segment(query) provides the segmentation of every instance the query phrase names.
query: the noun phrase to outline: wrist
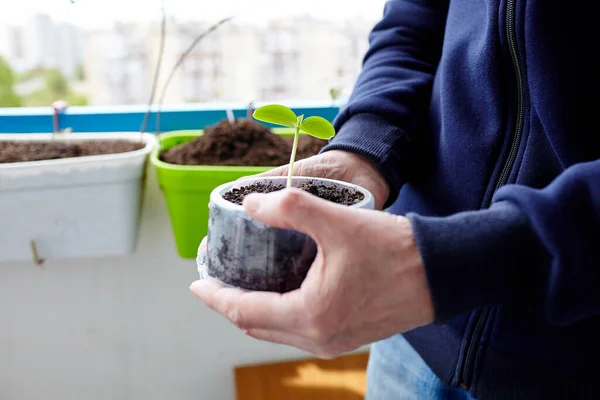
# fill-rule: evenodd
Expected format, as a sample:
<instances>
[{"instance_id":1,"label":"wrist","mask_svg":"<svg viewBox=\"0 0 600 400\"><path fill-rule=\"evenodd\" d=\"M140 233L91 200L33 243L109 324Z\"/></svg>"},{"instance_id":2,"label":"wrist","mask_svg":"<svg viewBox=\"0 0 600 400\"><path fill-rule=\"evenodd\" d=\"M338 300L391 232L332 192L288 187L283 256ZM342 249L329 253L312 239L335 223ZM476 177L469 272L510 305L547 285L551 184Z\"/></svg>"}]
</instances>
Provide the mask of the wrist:
<instances>
[{"instance_id":1,"label":"wrist","mask_svg":"<svg viewBox=\"0 0 600 400\"><path fill-rule=\"evenodd\" d=\"M406 217L400 216L393 216L397 221L397 228L393 243L390 243L390 248L393 248L395 252L390 259L395 264L391 267L396 271L396 275L400 280L399 285L402 295L407 297L407 301L411 302L413 306L412 308L415 315L412 316L414 321L418 321L418 323L410 329L428 324L434 321L435 315L433 301L425 270L424 262L416 240L411 222Z\"/></svg>"}]
</instances>

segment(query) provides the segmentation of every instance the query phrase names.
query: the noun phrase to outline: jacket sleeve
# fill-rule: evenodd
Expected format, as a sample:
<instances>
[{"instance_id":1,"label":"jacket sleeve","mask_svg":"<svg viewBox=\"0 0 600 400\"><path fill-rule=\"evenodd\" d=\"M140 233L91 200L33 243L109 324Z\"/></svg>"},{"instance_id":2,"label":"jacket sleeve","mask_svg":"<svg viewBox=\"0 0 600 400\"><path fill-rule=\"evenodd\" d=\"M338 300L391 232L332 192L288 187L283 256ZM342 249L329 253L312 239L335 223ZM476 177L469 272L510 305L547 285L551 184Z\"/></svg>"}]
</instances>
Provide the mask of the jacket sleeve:
<instances>
[{"instance_id":1,"label":"jacket sleeve","mask_svg":"<svg viewBox=\"0 0 600 400\"><path fill-rule=\"evenodd\" d=\"M534 189L519 185L508 185L498 190L490 209L460 213L449 217L425 217L412 214L408 215L414 229L417 242L423 257L427 276L438 320L445 320L466 311L486 306L496 305L506 300L521 300L553 325L564 326L600 314L600 160L572 165L544 189Z\"/></svg>"},{"instance_id":2,"label":"jacket sleeve","mask_svg":"<svg viewBox=\"0 0 600 400\"><path fill-rule=\"evenodd\" d=\"M448 4L448 0L387 0L383 19L374 27L369 38L370 46L363 62L363 68L348 102L334 122L337 134L323 150L344 150L357 153L370 159L390 184L390 195L387 206L393 202L406 179L408 156L411 152L411 137L425 117L431 94L433 79L441 54Z\"/></svg>"}]
</instances>

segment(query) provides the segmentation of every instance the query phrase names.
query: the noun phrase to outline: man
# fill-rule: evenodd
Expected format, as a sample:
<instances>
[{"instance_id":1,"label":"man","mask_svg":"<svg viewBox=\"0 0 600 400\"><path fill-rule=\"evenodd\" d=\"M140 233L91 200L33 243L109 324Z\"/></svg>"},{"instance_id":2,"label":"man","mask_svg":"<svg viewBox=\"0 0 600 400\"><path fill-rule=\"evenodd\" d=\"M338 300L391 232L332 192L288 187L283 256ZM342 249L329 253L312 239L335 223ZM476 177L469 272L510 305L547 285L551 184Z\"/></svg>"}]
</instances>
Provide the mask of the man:
<instances>
[{"instance_id":1,"label":"man","mask_svg":"<svg viewBox=\"0 0 600 400\"><path fill-rule=\"evenodd\" d=\"M332 357L374 341L368 369L368 399L600 399L600 389L596 381L600 368L600 138L598 131L599 85L598 31L599 2L572 3L565 0L483 0L479 1L389 0L382 21L373 30L363 69L351 98L335 122L338 133L320 155L300 162L295 173L340 179L365 186L390 213L347 209L294 190L249 197L244 205L249 214L270 225L301 230L316 239L320 251L301 289L287 294L244 293L205 282L194 282L191 291L250 335L265 340L293 345L322 357ZM285 167L271 173L285 174Z\"/></svg>"}]
</instances>

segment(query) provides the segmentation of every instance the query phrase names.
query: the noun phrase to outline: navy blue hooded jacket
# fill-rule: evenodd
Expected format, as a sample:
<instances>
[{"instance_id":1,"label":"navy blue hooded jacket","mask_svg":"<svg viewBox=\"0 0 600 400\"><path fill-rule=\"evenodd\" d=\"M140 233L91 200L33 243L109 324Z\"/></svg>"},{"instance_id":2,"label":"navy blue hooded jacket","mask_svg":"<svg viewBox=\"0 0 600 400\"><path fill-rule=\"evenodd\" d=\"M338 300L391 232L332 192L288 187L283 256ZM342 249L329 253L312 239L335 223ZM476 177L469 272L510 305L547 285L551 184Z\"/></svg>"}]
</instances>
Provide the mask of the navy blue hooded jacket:
<instances>
[{"instance_id":1,"label":"navy blue hooded jacket","mask_svg":"<svg viewBox=\"0 0 600 400\"><path fill-rule=\"evenodd\" d=\"M561 399L600 398L600 285L600 54L600 1L535 0L389 0L382 20L374 27L362 72L351 97L335 122L338 133L324 150L341 149L363 154L375 164L393 189L387 210L410 218L424 263L438 321L404 335L437 375L449 385L467 387L477 399Z\"/></svg>"}]
</instances>

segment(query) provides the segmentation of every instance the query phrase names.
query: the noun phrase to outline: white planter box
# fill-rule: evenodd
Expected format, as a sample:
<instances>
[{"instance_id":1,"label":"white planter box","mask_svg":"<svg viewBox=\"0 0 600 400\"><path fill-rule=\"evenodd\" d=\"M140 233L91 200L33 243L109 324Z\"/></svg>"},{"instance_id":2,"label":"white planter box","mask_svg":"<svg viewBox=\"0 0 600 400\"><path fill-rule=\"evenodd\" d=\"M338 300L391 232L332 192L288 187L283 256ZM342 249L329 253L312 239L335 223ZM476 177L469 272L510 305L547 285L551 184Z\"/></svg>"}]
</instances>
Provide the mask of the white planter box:
<instances>
[{"instance_id":1,"label":"white planter box","mask_svg":"<svg viewBox=\"0 0 600 400\"><path fill-rule=\"evenodd\" d=\"M34 260L31 241L34 241L39 257L43 259L56 259L126 255L135 249L142 187L147 156L157 144L152 134L143 134L145 147L139 150L125 153L40 161L0 164L0 261ZM75 133L53 139L69 141L115 139L140 140L140 133L110 133L88 134ZM0 134L0 140L47 141L52 139L51 134Z\"/></svg>"}]
</instances>

